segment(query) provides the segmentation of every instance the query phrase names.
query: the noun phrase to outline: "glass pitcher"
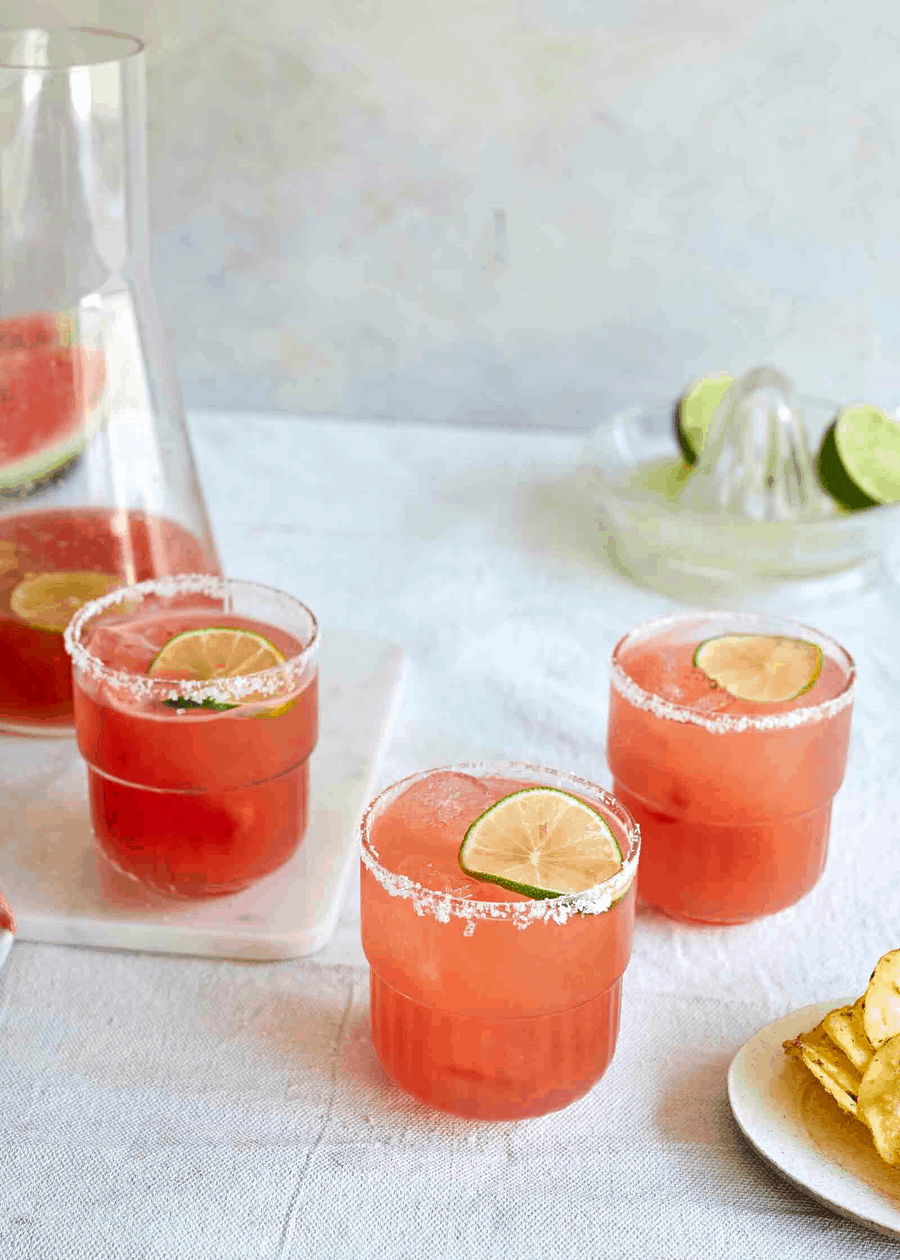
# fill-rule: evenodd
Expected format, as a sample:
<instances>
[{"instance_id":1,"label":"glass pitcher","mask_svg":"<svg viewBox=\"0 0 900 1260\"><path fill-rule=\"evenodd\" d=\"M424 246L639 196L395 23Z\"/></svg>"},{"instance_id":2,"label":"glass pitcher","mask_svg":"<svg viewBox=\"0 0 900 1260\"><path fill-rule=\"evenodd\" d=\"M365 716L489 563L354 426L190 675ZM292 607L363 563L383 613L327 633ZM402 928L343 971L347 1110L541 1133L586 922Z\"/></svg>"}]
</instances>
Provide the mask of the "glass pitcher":
<instances>
[{"instance_id":1,"label":"glass pitcher","mask_svg":"<svg viewBox=\"0 0 900 1260\"><path fill-rule=\"evenodd\" d=\"M143 45L130 36L84 28L0 30L0 730L22 734L72 733L72 684L62 631L80 604L117 586L169 573L220 571L151 282L146 164Z\"/></svg>"}]
</instances>

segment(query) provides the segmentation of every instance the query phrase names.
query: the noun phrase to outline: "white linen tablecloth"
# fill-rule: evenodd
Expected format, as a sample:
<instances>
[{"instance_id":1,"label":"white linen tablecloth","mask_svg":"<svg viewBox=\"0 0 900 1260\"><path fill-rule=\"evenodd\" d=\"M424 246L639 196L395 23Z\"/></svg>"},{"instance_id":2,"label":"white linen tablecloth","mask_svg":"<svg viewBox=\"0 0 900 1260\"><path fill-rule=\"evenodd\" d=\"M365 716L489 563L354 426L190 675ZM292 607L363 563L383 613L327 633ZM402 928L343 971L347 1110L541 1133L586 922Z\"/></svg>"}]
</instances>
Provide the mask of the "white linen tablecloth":
<instances>
[{"instance_id":1,"label":"white linen tablecloth","mask_svg":"<svg viewBox=\"0 0 900 1260\"><path fill-rule=\"evenodd\" d=\"M839 638L856 658L860 673L847 778L835 805L828 871L802 904L771 919L736 928L687 928L640 908L615 1061L594 1092L564 1112L522 1123L476 1124L429 1111L396 1088L379 1067L369 1040L367 971L359 940L358 879L353 880L336 935L319 954L295 963L249 964L16 943L0 978L0 1257L4 1260L225 1260L601 1257L672 1260L706 1257L895 1256L897 1245L833 1214L781 1181L745 1143L727 1107L726 1069L735 1051L760 1026L807 1003L860 992L879 954L900 944L900 778L897 771L900 676L895 597L879 592L816 608L784 606ZM409 652L405 693L379 783L433 765L484 756L534 760L608 782L604 757L608 655L627 627L674 605L618 575L605 557L596 525L575 499L573 477L583 439L579 436L202 413L193 415L191 434L227 572L277 585L307 600L328 630L343 625L397 639Z\"/></svg>"}]
</instances>

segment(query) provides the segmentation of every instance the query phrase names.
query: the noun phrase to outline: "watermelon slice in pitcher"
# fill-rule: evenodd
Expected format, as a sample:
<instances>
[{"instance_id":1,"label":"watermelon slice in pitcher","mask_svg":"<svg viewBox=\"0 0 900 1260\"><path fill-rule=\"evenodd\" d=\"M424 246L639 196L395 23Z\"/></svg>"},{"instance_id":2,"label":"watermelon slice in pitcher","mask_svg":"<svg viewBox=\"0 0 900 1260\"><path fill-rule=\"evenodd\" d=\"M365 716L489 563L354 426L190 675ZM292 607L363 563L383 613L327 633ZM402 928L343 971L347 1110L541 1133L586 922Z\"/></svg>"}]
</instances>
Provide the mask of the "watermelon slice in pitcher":
<instances>
[{"instance_id":1,"label":"watermelon slice in pitcher","mask_svg":"<svg viewBox=\"0 0 900 1260\"><path fill-rule=\"evenodd\" d=\"M99 409L106 383L105 358L101 350L76 344L74 321L68 315L39 313L0 321L0 493L9 493L46 479L70 461L84 447L99 423Z\"/></svg>"}]
</instances>

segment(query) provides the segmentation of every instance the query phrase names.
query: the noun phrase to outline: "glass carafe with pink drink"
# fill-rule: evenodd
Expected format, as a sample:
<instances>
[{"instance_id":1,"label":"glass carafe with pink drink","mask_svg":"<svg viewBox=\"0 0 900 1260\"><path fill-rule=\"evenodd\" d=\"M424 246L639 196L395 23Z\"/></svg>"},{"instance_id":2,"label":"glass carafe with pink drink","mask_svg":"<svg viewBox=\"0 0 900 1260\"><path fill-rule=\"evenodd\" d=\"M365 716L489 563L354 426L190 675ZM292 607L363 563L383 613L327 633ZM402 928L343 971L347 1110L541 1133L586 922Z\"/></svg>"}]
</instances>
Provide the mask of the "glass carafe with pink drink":
<instances>
[{"instance_id":1,"label":"glass carafe with pink drink","mask_svg":"<svg viewBox=\"0 0 900 1260\"><path fill-rule=\"evenodd\" d=\"M72 732L72 682L62 632L75 609L119 585L180 572L219 573L219 564L194 466L176 379L171 366L150 279L142 44L130 36L79 28L0 31L0 407L0 731L31 734L67 734Z\"/></svg>"}]
</instances>

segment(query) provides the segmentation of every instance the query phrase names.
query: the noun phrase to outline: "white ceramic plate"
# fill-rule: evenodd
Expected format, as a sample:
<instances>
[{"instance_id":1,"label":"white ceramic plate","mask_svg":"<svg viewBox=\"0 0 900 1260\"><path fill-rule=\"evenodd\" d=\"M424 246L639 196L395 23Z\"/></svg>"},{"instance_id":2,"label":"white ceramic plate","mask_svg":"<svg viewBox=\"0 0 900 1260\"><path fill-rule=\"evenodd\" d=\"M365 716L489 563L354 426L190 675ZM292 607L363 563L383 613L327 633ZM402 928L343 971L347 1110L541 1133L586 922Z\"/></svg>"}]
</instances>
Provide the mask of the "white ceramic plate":
<instances>
[{"instance_id":1,"label":"white ceramic plate","mask_svg":"<svg viewBox=\"0 0 900 1260\"><path fill-rule=\"evenodd\" d=\"M782 1042L812 1028L831 1010L854 1001L852 997L807 1006L764 1027L739 1050L728 1069L728 1098L736 1121L750 1145L788 1181L839 1214L880 1233L900 1239L900 1168L890 1168L878 1158L865 1127L840 1110L807 1069L784 1054Z\"/></svg>"}]
</instances>

